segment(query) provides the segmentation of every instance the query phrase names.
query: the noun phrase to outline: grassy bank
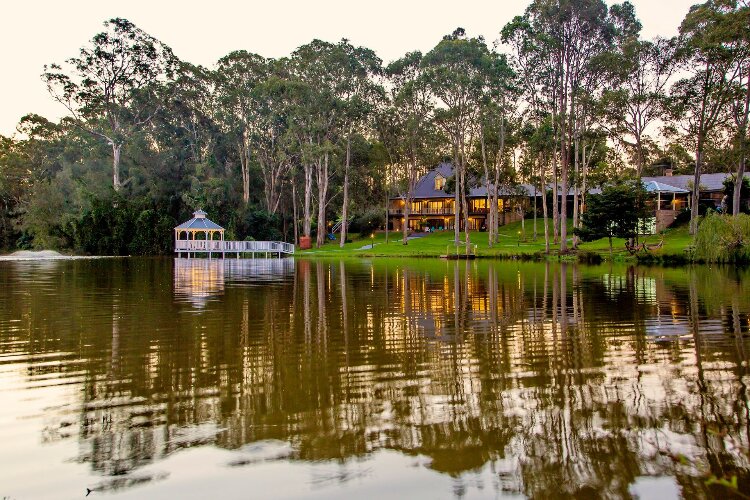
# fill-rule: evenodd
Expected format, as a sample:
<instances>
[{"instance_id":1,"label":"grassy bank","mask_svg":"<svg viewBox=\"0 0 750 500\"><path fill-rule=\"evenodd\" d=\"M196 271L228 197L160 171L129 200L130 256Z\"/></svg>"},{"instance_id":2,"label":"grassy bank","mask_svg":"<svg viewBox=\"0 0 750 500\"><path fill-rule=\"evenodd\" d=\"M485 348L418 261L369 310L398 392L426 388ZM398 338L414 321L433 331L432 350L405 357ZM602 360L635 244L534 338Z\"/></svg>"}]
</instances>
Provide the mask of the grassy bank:
<instances>
[{"instance_id":1,"label":"grassy bank","mask_svg":"<svg viewBox=\"0 0 750 500\"><path fill-rule=\"evenodd\" d=\"M390 233L387 243L384 233L375 233L374 237L362 237L358 235L352 235L352 242L346 244L341 248L338 241L329 241L320 249L315 248L298 252L298 256L379 257L437 257L450 253L456 253L456 248L453 243L453 231L443 231L412 239L404 246L400 233ZM499 242L489 248L487 232L470 232L470 241L472 246L476 245L476 253L478 257L494 258L526 258L533 259L558 258L556 248L552 246L550 256L545 255L543 228L542 221L537 222L538 235L535 241L533 237L533 221L525 221L525 239L520 221L500 227ZM687 259L686 249L693 243L686 226L669 230L665 233L662 247L634 256L627 252L622 239L613 239L613 260L625 260L678 261ZM564 257L574 259L579 255L610 260L609 245L606 239L580 244L578 252ZM652 236L646 239L649 246L660 242L661 236ZM459 252L464 254L464 246L460 245ZM463 243L463 232L461 238Z\"/></svg>"}]
</instances>

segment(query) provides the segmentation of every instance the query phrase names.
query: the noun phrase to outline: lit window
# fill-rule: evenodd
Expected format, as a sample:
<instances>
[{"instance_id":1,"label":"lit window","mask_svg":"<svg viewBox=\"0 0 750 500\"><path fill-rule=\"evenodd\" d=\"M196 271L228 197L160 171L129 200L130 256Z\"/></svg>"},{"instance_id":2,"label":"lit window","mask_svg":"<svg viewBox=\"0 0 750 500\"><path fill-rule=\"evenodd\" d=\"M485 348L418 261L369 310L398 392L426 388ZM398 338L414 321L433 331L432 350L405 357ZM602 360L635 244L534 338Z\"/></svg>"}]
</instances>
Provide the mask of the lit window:
<instances>
[{"instance_id":1,"label":"lit window","mask_svg":"<svg viewBox=\"0 0 750 500\"><path fill-rule=\"evenodd\" d=\"M434 186L435 190L443 190L443 189L445 185L445 178L438 174L435 178Z\"/></svg>"}]
</instances>

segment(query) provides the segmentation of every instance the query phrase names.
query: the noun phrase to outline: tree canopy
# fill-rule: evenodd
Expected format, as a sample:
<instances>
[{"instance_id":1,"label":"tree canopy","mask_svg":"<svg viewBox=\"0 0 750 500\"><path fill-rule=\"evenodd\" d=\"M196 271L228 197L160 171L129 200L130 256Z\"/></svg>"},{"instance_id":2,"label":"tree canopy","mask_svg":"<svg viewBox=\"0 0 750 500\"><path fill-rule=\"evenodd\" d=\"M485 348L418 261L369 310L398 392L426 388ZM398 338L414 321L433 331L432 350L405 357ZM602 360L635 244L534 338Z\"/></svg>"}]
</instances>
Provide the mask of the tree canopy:
<instances>
[{"instance_id":1,"label":"tree canopy","mask_svg":"<svg viewBox=\"0 0 750 500\"><path fill-rule=\"evenodd\" d=\"M360 222L370 229L376 219L387 229L389 197L403 200L403 242L407 243L411 201L419 177L442 160L452 164L453 205L462 224L455 224L455 244L470 244L467 192L481 183L486 186L487 236L491 245L496 241L503 196L524 182L543 195L518 213L543 217L546 248L568 252L570 217L577 239L593 235L589 223L600 200L587 195L591 188L636 178L659 163L695 176L692 207L696 208L700 173L720 171L743 177L748 153L748 116L750 112L750 8L744 0L710 0L692 7L675 38L643 39L636 11L630 2L608 5L601 0L532 0L524 12L497 29L499 40L489 42L460 28L436 38L434 47L424 53L413 50L386 64L370 49L346 41L313 40L276 60L239 47L207 68L179 60L167 45L123 18L110 19L74 58L44 67L42 77L52 98L66 106L69 115L55 123L32 113L22 119L14 137L0 137L0 248L51 247L101 253L158 253L168 251L171 232L161 231L201 207L228 228L228 237L243 238L273 234L284 240L315 236L318 246L338 227L341 245ZM734 214L742 207L741 182L730 198ZM138 235L120 232L119 227L139 227Z\"/></svg>"}]
</instances>

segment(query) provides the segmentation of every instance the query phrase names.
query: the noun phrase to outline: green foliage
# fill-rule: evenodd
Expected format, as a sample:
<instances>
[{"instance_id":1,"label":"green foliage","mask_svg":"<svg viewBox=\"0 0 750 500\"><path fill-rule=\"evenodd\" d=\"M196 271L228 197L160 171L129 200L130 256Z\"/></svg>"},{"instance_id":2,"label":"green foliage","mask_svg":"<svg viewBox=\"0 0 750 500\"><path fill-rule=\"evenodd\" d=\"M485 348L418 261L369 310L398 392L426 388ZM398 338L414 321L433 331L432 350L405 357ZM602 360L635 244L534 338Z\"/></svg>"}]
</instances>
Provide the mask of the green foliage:
<instances>
[{"instance_id":1,"label":"green foliage","mask_svg":"<svg viewBox=\"0 0 750 500\"><path fill-rule=\"evenodd\" d=\"M708 262L726 263L733 262L750 262L750 215L741 214L737 216L723 215L710 212L701 220L695 239L695 255L698 259Z\"/></svg>"},{"instance_id":2,"label":"green foliage","mask_svg":"<svg viewBox=\"0 0 750 500\"><path fill-rule=\"evenodd\" d=\"M645 215L645 203L646 193L641 181L630 181L604 186L601 194L588 196L587 209L582 216L582 227L574 232L585 241L590 241L602 238L609 238L611 247L611 239L615 237L620 238L635 238L638 233L639 222Z\"/></svg>"},{"instance_id":3,"label":"green foliage","mask_svg":"<svg viewBox=\"0 0 750 500\"><path fill-rule=\"evenodd\" d=\"M279 229L280 225L280 215L273 214L261 209L250 208L241 213L240 217L235 227L236 236L242 239L250 238L254 240L266 241L271 240L283 240L283 235Z\"/></svg>"},{"instance_id":4,"label":"green foliage","mask_svg":"<svg viewBox=\"0 0 750 500\"><path fill-rule=\"evenodd\" d=\"M287 58L269 59L241 50L226 55L212 69L179 62L168 47L123 18L107 20L103 30L64 64L45 66L43 77L53 98L67 107L71 115L55 124L33 113L22 118L16 138L0 137L0 249L17 245L111 254L155 254L169 252L173 225L188 218L193 209L202 208L227 229L227 237L291 240L294 212L306 234L319 222L322 230L336 213L357 213L352 228L365 234L385 223L380 204L396 192L407 198L428 166L449 155L457 173L446 185L447 191L467 192L476 179L495 177L493 183L510 190L520 182L548 185L557 158L557 179L593 187L623 174L624 163L609 145L614 138L627 148L640 166L659 155L686 169L699 148L698 164L727 165L738 155L725 138L738 136L742 79L729 81L747 39L747 8L732 2L709 2L692 8L682 27L680 40L643 41L632 4L608 5L601 0L557 1L531 0L527 10L502 29L502 38L513 51L512 57L458 28L425 53L410 52L386 67L372 50L349 43L314 40L298 48ZM590 196L581 237L633 235L633 213L638 211L643 197L612 188L600 198ZM680 149L662 151L643 133L649 123L668 120L670 109L674 120L663 128L678 131L670 142ZM666 83L679 60L691 62L686 78L667 91ZM673 97L665 108L665 93Z\"/></svg>"},{"instance_id":5,"label":"green foliage","mask_svg":"<svg viewBox=\"0 0 750 500\"><path fill-rule=\"evenodd\" d=\"M81 216L69 223L67 228L72 236L74 248L87 254L100 255L150 255L169 254L172 250L172 230L178 224L174 218L160 211L158 207L146 207L139 203L135 203L118 196L114 199L92 199L90 208L84 211Z\"/></svg>"}]
</instances>

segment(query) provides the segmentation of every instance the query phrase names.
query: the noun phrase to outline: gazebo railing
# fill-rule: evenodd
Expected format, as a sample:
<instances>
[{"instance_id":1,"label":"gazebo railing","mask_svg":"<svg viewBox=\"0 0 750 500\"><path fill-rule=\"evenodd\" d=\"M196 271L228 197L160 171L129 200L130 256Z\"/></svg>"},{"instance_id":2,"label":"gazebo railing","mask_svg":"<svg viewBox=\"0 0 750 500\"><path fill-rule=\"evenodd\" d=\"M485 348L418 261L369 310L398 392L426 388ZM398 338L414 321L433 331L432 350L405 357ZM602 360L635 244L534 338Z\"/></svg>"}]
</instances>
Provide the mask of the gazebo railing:
<instances>
[{"instance_id":1,"label":"gazebo railing","mask_svg":"<svg viewBox=\"0 0 750 500\"><path fill-rule=\"evenodd\" d=\"M259 253L267 252L270 253L279 253L294 254L295 248L293 244L284 242L274 241L235 241L213 240L177 240L175 243L175 252L216 252Z\"/></svg>"}]
</instances>

